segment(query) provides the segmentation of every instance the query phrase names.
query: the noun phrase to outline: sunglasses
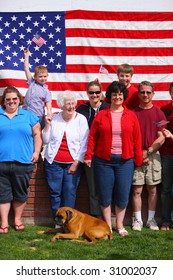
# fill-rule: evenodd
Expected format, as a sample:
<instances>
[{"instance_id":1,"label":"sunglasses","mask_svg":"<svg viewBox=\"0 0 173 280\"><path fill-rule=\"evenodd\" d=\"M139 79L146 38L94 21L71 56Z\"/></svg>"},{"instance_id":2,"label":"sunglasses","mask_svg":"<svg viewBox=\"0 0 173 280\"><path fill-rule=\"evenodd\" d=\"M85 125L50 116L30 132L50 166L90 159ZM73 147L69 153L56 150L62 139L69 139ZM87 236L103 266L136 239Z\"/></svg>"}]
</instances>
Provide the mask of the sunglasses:
<instances>
[{"instance_id":1,"label":"sunglasses","mask_svg":"<svg viewBox=\"0 0 173 280\"><path fill-rule=\"evenodd\" d=\"M140 91L140 94L145 94L145 92L148 96L149 95L153 92L147 91Z\"/></svg>"},{"instance_id":2,"label":"sunglasses","mask_svg":"<svg viewBox=\"0 0 173 280\"><path fill-rule=\"evenodd\" d=\"M13 97L15 98L6 98L5 101L8 102L13 101L17 101L18 99L18 97Z\"/></svg>"},{"instance_id":3,"label":"sunglasses","mask_svg":"<svg viewBox=\"0 0 173 280\"><path fill-rule=\"evenodd\" d=\"M90 91L87 93L91 95L96 94L100 94L102 92L100 91Z\"/></svg>"}]
</instances>

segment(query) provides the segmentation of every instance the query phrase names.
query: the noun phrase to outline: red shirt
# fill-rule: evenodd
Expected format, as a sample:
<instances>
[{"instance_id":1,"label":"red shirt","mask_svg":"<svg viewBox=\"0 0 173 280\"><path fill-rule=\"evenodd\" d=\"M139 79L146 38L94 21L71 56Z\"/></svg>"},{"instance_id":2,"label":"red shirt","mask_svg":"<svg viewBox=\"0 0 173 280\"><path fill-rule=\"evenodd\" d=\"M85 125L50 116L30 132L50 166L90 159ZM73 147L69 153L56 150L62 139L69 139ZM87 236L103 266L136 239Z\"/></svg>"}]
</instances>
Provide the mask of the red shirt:
<instances>
[{"instance_id":1,"label":"red shirt","mask_svg":"<svg viewBox=\"0 0 173 280\"><path fill-rule=\"evenodd\" d=\"M110 160L111 149L112 141L112 121L110 109L108 108L98 112L91 126L89 136L87 150L85 157L85 160L91 160L93 155L93 154L102 159ZM121 120L122 138L122 158L125 159L134 158L134 163L138 166L142 165L142 142L140 128L138 120L134 113L130 109L129 111L125 106L124 109Z\"/></svg>"},{"instance_id":2,"label":"red shirt","mask_svg":"<svg viewBox=\"0 0 173 280\"><path fill-rule=\"evenodd\" d=\"M74 162L74 159L72 157L68 148L66 136L66 132L64 132L64 133L61 144L56 155L55 156L54 160L58 162L70 163Z\"/></svg>"},{"instance_id":3,"label":"red shirt","mask_svg":"<svg viewBox=\"0 0 173 280\"><path fill-rule=\"evenodd\" d=\"M139 104L138 90L132 83L128 89L128 96L126 100L125 99L124 104L128 109L132 110L138 106Z\"/></svg>"},{"instance_id":4,"label":"red shirt","mask_svg":"<svg viewBox=\"0 0 173 280\"><path fill-rule=\"evenodd\" d=\"M164 113L166 117L166 119L170 122L167 125L167 129L171 131L172 134L173 132L173 109L172 100L170 103L162 107L161 108L161 109ZM163 154L172 155L173 153L173 143L172 139L168 138L165 138L165 142L164 143L160 149L160 153Z\"/></svg>"},{"instance_id":5,"label":"red shirt","mask_svg":"<svg viewBox=\"0 0 173 280\"><path fill-rule=\"evenodd\" d=\"M165 126L157 126L157 122L158 123L163 120L166 120L166 118L164 114L160 109L155 106L152 107L148 109L143 109L139 107L135 108L135 110L134 111L139 121L140 126L141 130L142 138L142 142L143 150L147 150L153 143L157 138L157 132L162 130Z\"/></svg>"}]
</instances>

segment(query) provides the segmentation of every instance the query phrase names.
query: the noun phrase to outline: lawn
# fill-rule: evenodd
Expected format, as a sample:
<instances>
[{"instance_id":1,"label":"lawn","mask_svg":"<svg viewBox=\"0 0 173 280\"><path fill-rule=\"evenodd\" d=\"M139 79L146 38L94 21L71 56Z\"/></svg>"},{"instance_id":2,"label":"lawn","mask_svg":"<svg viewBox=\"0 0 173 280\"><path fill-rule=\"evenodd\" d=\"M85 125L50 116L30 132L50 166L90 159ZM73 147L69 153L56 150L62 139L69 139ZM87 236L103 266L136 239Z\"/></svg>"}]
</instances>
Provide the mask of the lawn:
<instances>
[{"instance_id":1,"label":"lawn","mask_svg":"<svg viewBox=\"0 0 173 280\"><path fill-rule=\"evenodd\" d=\"M10 228L9 234L0 234L0 259L3 260L173 260L173 230L167 231L152 231L146 228L143 228L142 232L133 232L130 227L126 227L130 234L125 237L121 237L113 230L113 240L100 241L96 244L85 244L72 242L68 240L59 240L55 242L50 242L51 235L41 235L36 232L45 229L48 227L27 225L24 232L17 232L12 228Z\"/></svg>"}]
</instances>

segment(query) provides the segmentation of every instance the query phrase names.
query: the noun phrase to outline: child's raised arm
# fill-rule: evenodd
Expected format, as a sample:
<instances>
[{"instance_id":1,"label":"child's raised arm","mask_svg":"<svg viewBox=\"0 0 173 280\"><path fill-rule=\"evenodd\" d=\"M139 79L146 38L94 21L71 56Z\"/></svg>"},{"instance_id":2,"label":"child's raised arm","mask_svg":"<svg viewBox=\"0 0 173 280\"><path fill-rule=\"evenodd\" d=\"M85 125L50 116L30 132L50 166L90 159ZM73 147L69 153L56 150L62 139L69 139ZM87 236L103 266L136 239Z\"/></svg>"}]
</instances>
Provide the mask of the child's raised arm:
<instances>
[{"instance_id":1,"label":"child's raised arm","mask_svg":"<svg viewBox=\"0 0 173 280\"><path fill-rule=\"evenodd\" d=\"M29 59L30 53L28 48L24 50L24 69L27 80L30 80L32 77L29 67Z\"/></svg>"}]
</instances>

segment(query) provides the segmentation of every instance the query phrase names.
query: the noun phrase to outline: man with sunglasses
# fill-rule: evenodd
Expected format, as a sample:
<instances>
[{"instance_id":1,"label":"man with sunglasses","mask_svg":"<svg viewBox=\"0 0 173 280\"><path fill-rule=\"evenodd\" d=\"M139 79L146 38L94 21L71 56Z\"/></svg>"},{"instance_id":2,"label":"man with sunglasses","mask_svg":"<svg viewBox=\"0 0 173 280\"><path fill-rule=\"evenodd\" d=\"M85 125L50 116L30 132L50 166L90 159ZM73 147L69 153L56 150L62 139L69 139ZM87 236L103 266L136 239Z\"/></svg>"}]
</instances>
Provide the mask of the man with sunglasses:
<instances>
[{"instance_id":1,"label":"man with sunglasses","mask_svg":"<svg viewBox=\"0 0 173 280\"><path fill-rule=\"evenodd\" d=\"M143 226L142 213L141 214L142 206L142 199L141 197L144 185L146 186L148 194L148 216L146 226L152 230L160 230L154 218L155 216L157 200L157 187L161 182L161 163L160 154L158 150L164 142L164 137L161 131L165 125L164 126L164 121L166 121L166 118L163 112L158 108L153 105L152 100L154 96L154 88L152 84L148 81L144 81L139 84L138 89L138 95L140 102L139 106L134 109L134 113L135 112L139 121L142 135L143 153L143 163L141 167L136 167L134 173L132 192L132 200L134 220L133 219L132 229L136 231L141 231Z\"/></svg>"},{"instance_id":2,"label":"man with sunglasses","mask_svg":"<svg viewBox=\"0 0 173 280\"><path fill-rule=\"evenodd\" d=\"M102 100L102 91L101 84L97 81L96 80L88 83L86 91L87 91L87 94L89 101L81 105L75 110L79 113L83 114L87 119L89 127L91 127L91 125L97 112L110 106L109 104ZM99 216L101 215L101 211L96 192L95 187L93 171L93 168L87 168L85 165L85 171L87 179L89 191L90 214L94 216Z\"/></svg>"}]
</instances>

